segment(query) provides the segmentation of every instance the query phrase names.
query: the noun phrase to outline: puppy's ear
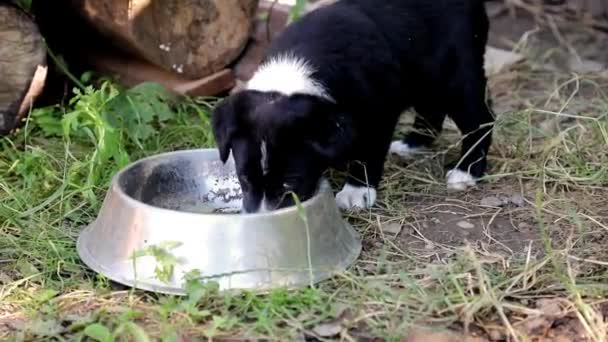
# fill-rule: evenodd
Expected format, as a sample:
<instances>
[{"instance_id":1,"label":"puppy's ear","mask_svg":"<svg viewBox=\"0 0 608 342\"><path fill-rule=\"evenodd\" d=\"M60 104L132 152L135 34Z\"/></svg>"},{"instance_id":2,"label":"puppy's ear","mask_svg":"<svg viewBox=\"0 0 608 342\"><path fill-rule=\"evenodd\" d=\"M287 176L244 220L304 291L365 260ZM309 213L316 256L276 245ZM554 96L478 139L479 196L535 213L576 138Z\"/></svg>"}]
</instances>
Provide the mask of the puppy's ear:
<instances>
[{"instance_id":1,"label":"puppy's ear","mask_svg":"<svg viewBox=\"0 0 608 342\"><path fill-rule=\"evenodd\" d=\"M326 113L325 117L316 116L318 124L314 134L308 142L315 152L331 165L335 165L340 164L346 161L346 156L353 143L355 135L355 128L348 115L340 114L332 114Z\"/></svg>"},{"instance_id":2,"label":"puppy's ear","mask_svg":"<svg viewBox=\"0 0 608 342\"><path fill-rule=\"evenodd\" d=\"M248 117L258 103L261 97L259 93L248 91L241 91L224 99L217 104L212 113L212 130L219 150L221 162L226 163L231 151L233 139L247 127L249 121Z\"/></svg>"}]
</instances>

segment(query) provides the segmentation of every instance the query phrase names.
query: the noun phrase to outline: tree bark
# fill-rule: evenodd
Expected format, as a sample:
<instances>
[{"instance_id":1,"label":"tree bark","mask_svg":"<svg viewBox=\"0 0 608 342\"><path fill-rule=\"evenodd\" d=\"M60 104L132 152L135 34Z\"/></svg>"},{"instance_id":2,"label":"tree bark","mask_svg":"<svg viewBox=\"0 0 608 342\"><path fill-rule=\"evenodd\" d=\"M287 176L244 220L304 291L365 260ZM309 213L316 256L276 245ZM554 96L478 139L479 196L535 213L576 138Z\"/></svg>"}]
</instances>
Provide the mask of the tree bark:
<instances>
[{"instance_id":1,"label":"tree bark","mask_svg":"<svg viewBox=\"0 0 608 342\"><path fill-rule=\"evenodd\" d=\"M21 119L28 111L33 102L43 89L47 71L46 62L46 47L38 29L32 18L26 13L17 7L5 2L0 2L0 134L7 134L18 125Z\"/></svg>"},{"instance_id":2,"label":"tree bark","mask_svg":"<svg viewBox=\"0 0 608 342\"><path fill-rule=\"evenodd\" d=\"M201 78L222 70L239 56L245 47L251 33L258 0L71 0L72 6L102 34L108 37L118 46L158 66L190 78Z\"/></svg>"}]
</instances>

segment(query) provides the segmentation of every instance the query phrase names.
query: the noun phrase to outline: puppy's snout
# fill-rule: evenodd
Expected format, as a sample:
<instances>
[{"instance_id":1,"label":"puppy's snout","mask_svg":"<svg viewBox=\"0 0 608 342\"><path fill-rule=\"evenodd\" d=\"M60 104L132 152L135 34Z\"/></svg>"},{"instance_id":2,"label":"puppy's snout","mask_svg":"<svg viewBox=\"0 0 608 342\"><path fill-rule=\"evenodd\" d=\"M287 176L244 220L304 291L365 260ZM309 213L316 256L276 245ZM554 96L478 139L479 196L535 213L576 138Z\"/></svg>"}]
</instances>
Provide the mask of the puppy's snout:
<instances>
[{"instance_id":1,"label":"puppy's snout","mask_svg":"<svg viewBox=\"0 0 608 342\"><path fill-rule=\"evenodd\" d=\"M244 196L243 201L242 208L245 213L255 213L259 211L260 210L261 202L261 198L256 198L252 196Z\"/></svg>"}]
</instances>

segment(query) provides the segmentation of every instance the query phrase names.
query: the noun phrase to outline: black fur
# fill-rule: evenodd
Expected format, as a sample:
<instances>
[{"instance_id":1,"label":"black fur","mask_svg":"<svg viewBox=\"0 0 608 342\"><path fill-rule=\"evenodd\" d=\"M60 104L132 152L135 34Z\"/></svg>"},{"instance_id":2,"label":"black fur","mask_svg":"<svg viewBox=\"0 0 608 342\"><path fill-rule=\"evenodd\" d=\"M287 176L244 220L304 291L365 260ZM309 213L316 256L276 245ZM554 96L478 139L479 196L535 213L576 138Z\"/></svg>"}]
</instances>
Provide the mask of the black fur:
<instances>
[{"instance_id":1,"label":"black fur","mask_svg":"<svg viewBox=\"0 0 608 342\"><path fill-rule=\"evenodd\" d=\"M417 113L414 126L432 134L411 133L403 140L411 146L430 145L440 130L446 115L451 117L465 137L462 144L462 160L458 168L480 178L486 169L486 157L491 141L491 128L494 118L486 102L486 79L483 66L489 23L482 0L341 0L336 3L312 12L288 27L270 48L267 59L286 53L291 53L309 62L317 70L311 77L324 86L335 102L309 95L286 95L245 90L222 101L213 112L213 129L224 162L232 150L245 198L244 208L248 213L258 210L263 196L272 209L292 205L291 196L283 196L293 190L303 201L313 196L323 171L350 162L348 183L358 186L368 184L376 189L381 179L385 160L399 115L412 106ZM266 141L267 161L264 171L261 161L260 143Z\"/></svg>"}]
</instances>

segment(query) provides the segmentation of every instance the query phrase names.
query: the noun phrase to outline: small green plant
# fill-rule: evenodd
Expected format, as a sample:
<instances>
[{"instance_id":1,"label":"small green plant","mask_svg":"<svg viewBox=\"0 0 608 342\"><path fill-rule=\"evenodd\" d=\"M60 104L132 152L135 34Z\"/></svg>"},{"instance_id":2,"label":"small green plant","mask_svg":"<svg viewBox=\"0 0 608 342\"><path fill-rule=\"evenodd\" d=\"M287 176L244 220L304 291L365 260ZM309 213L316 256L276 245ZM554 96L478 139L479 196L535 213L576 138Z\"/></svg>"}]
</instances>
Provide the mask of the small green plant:
<instances>
[{"instance_id":1,"label":"small green plant","mask_svg":"<svg viewBox=\"0 0 608 342\"><path fill-rule=\"evenodd\" d=\"M30 11L31 9L32 4L33 0L17 0L16 3L16 4L22 8L26 11Z\"/></svg>"},{"instance_id":2,"label":"small green plant","mask_svg":"<svg viewBox=\"0 0 608 342\"><path fill-rule=\"evenodd\" d=\"M163 87L154 83L145 83L129 89L124 89L106 80L101 83L99 89L89 86L74 89L74 96L66 109L50 107L37 110L32 113L32 123L40 128L46 137L58 136L63 138L67 150L72 150L71 146L76 145L88 150L84 159L69 152L69 157L76 159L68 173L69 182L82 186L85 195L91 203L97 204L97 197L93 190L97 187L105 185L115 171L127 165L132 160L129 151L135 149L144 150L144 144L156 135L167 122L175 119L176 113L172 107L173 102L171 97Z\"/></svg>"},{"instance_id":3,"label":"small green plant","mask_svg":"<svg viewBox=\"0 0 608 342\"><path fill-rule=\"evenodd\" d=\"M288 20L289 23L293 22L297 20L301 17L305 10L308 3L308 0L296 0L295 4L290 11L289 15Z\"/></svg>"},{"instance_id":4,"label":"small green plant","mask_svg":"<svg viewBox=\"0 0 608 342\"><path fill-rule=\"evenodd\" d=\"M310 286L314 288L313 268L312 270L311 241L310 228L309 224L308 217L306 210L303 206L298 196L294 192L290 192L297 208L298 214L300 218L304 223L306 231L307 256L309 275Z\"/></svg>"},{"instance_id":5,"label":"small green plant","mask_svg":"<svg viewBox=\"0 0 608 342\"><path fill-rule=\"evenodd\" d=\"M170 251L181 246L180 242L165 241L157 245L152 245L133 253L132 257L134 270L136 274L136 262L137 258L149 256L154 258L157 264L154 270L156 276L160 281L169 282L173 275L175 266L179 264L182 260L173 255Z\"/></svg>"},{"instance_id":6,"label":"small green plant","mask_svg":"<svg viewBox=\"0 0 608 342\"><path fill-rule=\"evenodd\" d=\"M134 341L139 342L145 342L150 341L148 335L143 328L132 321L143 314L136 311L128 310L112 320L111 318L106 324L104 324L98 322L87 325L82 332L83 335L99 342L108 342L121 341L128 336ZM109 328L114 325L114 328Z\"/></svg>"}]
</instances>

